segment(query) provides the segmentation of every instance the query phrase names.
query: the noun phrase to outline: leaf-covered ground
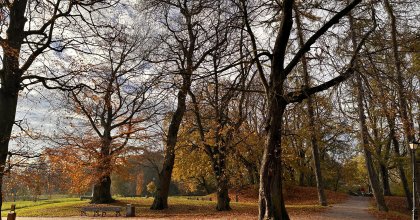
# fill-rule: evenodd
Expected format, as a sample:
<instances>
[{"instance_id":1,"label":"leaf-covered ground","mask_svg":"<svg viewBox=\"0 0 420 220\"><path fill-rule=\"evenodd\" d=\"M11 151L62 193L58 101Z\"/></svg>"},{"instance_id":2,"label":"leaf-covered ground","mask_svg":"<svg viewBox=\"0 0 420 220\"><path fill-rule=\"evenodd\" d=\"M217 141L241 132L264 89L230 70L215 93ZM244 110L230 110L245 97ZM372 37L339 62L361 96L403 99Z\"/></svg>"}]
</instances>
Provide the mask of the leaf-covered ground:
<instances>
[{"instance_id":1,"label":"leaf-covered ground","mask_svg":"<svg viewBox=\"0 0 420 220\"><path fill-rule=\"evenodd\" d=\"M389 209L389 212L381 212L375 209L376 206L373 198L371 199L371 203L372 209L370 210L371 214L378 218L378 219L397 220L407 220L411 219L411 210L407 208L407 204L406 199L405 197L393 196L388 196L384 198Z\"/></svg>"}]
</instances>

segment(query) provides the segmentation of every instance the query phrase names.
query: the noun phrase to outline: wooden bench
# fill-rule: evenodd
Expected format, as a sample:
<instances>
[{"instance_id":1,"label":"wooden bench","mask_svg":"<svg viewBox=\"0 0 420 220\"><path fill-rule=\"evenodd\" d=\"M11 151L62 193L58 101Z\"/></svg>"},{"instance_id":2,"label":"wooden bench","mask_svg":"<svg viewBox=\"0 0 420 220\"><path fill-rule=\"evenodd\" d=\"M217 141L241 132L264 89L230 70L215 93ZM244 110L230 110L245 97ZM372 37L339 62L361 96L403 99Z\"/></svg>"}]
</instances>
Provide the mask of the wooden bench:
<instances>
[{"instance_id":1,"label":"wooden bench","mask_svg":"<svg viewBox=\"0 0 420 220\"><path fill-rule=\"evenodd\" d=\"M115 212L115 215L116 217L121 216L122 207L114 206L106 206L102 207L98 206L89 206L87 207L82 207L81 210L81 216L87 216L87 212L89 211L93 211L94 215L93 215L94 217L99 216L106 216L106 212Z\"/></svg>"}]
</instances>

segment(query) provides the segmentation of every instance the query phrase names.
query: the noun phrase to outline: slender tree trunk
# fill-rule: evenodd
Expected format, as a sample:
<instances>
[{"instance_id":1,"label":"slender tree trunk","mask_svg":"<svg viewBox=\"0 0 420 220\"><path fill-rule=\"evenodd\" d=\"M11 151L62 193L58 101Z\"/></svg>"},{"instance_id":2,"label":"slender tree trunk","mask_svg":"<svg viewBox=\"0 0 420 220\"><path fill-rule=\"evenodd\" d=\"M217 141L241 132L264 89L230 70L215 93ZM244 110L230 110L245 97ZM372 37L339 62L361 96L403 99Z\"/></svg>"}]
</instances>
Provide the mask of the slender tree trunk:
<instances>
[{"instance_id":1,"label":"slender tree trunk","mask_svg":"<svg viewBox=\"0 0 420 220\"><path fill-rule=\"evenodd\" d=\"M407 99L406 94L406 90L404 87L404 79L402 70L401 65L401 60L399 55L397 37L398 37L397 26L397 21L391 4L389 0L384 0L384 5L388 15L391 21L391 27L392 49L393 54L395 69L398 100L400 117L403 125L403 129L405 134L405 138L407 142L415 141L415 132L414 125L409 117ZM415 175L418 179L420 170L418 166L419 162L417 160L416 165L417 167ZM420 181L417 181L417 188L420 189ZM420 192L417 192L417 198L420 198ZM411 156L412 152L413 151L409 151ZM408 146L408 143L405 145Z\"/></svg>"},{"instance_id":2,"label":"slender tree trunk","mask_svg":"<svg viewBox=\"0 0 420 220\"><path fill-rule=\"evenodd\" d=\"M395 113L392 111L388 111L387 104L384 99L379 99L382 107L384 110L387 122L389 129L389 135L391 138L393 153L395 158L397 158L396 163L397 168L403 188L405 196L407 201L407 205L409 209L412 209L412 199L410 189L407 178L405 173L404 166L401 160L400 161L401 156L400 151L400 144L397 137L395 127ZM395 107L391 102L391 108ZM381 89L384 90L383 86Z\"/></svg>"},{"instance_id":3,"label":"slender tree trunk","mask_svg":"<svg viewBox=\"0 0 420 220\"><path fill-rule=\"evenodd\" d=\"M389 175L388 168L382 162L380 165L381 178L381 182L382 182L384 196L389 196L393 195L391 193L389 179Z\"/></svg>"},{"instance_id":4,"label":"slender tree trunk","mask_svg":"<svg viewBox=\"0 0 420 220\"><path fill-rule=\"evenodd\" d=\"M408 142L414 140L414 127L409 117L408 112L408 107L407 102L406 91L404 87L404 79L401 67L401 60L399 55L397 39L398 35L397 30L397 23L392 6L388 0L384 1L385 8L390 18L391 22L392 49L394 60L396 79L398 99L399 109L403 125L403 128Z\"/></svg>"},{"instance_id":5,"label":"slender tree trunk","mask_svg":"<svg viewBox=\"0 0 420 220\"><path fill-rule=\"evenodd\" d=\"M379 182L378 176L374 168L374 164L371 151L369 147L368 130L366 123L366 119L364 105L364 92L363 87L362 80L360 75L356 75L356 82L357 92L356 96L357 100L358 116L359 122L360 142L364 152L366 167L368 174L369 180L377 206L380 211L388 211L384 198L382 189ZM355 33L353 17L350 12L349 17L350 31L353 48L354 52L356 49L356 33ZM358 65L356 63L356 70Z\"/></svg>"},{"instance_id":6,"label":"slender tree trunk","mask_svg":"<svg viewBox=\"0 0 420 220\"><path fill-rule=\"evenodd\" d=\"M175 160L175 148L177 141L177 137L180 125L186 109L186 97L191 83L189 78L186 79L184 78L183 86L178 93L178 101L177 108L175 112L172 117L170 125L168 130L168 134L166 142L166 146L163 166L161 171L159 174L159 181L157 185L157 190L155 194L154 201L150 209L156 210L160 210L168 208L168 199L170 183ZM185 77L189 76L184 76Z\"/></svg>"},{"instance_id":7,"label":"slender tree trunk","mask_svg":"<svg viewBox=\"0 0 420 220\"><path fill-rule=\"evenodd\" d=\"M389 159L389 153L390 149L389 149L391 144L389 143L383 144L381 143L378 145L373 144L375 147L377 158L378 156L378 161L377 165L378 169L377 168L380 178L380 182L382 186L384 196L390 196L391 194L389 180L389 171L387 166L387 162ZM373 129L373 135L375 138L374 142L379 139L377 127L375 125L375 121L372 122ZM385 145L385 149L383 149L383 145Z\"/></svg>"},{"instance_id":8,"label":"slender tree trunk","mask_svg":"<svg viewBox=\"0 0 420 220\"><path fill-rule=\"evenodd\" d=\"M307 99L307 108L309 124L310 134L310 140L312 148L313 163L314 172L316 181L319 203L322 206L327 206L327 199L324 190L324 185L322 176L321 165L320 159L319 152L318 140L316 131L317 131L315 124L315 115L313 99L310 95ZM297 28L298 32L299 44L302 48L304 44L304 39L300 17L299 12L294 6ZM304 77L305 84L304 86L307 90L310 86L310 80L308 70L308 66L305 54L301 59Z\"/></svg>"},{"instance_id":9,"label":"slender tree trunk","mask_svg":"<svg viewBox=\"0 0 420 220\"><path fill-rule=\"evenodd\" d=\"M365 157L366 166L368 173L369 181L376 201L377 207L380 211L388 211L384 198L382 189L381 189L377 174L374 168L374 162L373 164L372 154L369 148L368 137L368 131L366 123L366 120L364 112L363 97L363 87L361 78L358 74L356 77L357 85L358 90L357 91L358 115L359 120L360 138L361 144Z\"/></svg>"},{"instance_id":10,"label":"slender tree trunk","mask_svg":"<svg viewBox=\"0 0 420 220\"><path fill-rule=\"evenodd\" d=\"M305 184L305 172L303 170L305 166L305 153L301 148L299 151L299 161L300 169L298 170L299 174L299 186L304 186Z\"/></svg>"},{"instance_id":11,"label":"slender tree trunk","mask_svg":"<svg viewBox=\"0 0 420 220\"><path fill-rule=\"evenodd\" d=\"M398 159L396 160L398 172L402 183L408 207L411 209L413 207L412 198L411 194L410 189L403 165L403 163ZM390 117L387 117L388 123L390 127L390 135L392 139L394 154L396 158L400 158L401 157L400 152L400 147L398 139L395 133L395 119L391 119Z\"/></svg>"},{"instance_id":12,"label":"slender tree trunk","mask_svg":"<svg viewBox=\"0 0 420 220\"><path fill-rule=\"evenodd\" d=\"M239 160L245 167L248 173L248 177L250 182L252 185L256 183L256 181L258 174L257 166L253 163L249 161L238 152L237 153L237 157L238 155Z\"/></svg>"}]
</instances>

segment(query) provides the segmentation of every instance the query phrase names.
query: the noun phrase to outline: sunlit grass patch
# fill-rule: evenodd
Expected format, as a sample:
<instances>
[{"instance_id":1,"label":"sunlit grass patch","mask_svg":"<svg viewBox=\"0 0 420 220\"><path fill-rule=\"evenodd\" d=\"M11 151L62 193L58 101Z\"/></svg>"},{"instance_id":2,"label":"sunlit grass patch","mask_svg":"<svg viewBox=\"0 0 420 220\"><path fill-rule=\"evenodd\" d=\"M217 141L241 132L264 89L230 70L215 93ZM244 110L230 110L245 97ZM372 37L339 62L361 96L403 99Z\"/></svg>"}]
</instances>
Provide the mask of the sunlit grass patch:
<instances>
[{"instance_id":1,"label":"sunlit grass patch","mask_svg":"<svg viewBox=\"0 0 420 220\"><path fill-rule=\"evenodd\" d=\"M2 210L2 216L7 215L7 212L10 211L11 204L16 204L16 211L18 214L18 216L71 216L78 215L80 207L88 203L88 201L81 201L77 198L62 198L64 199L41 200L36 202L32 201L27 201L7 202L3 203Z\"/></svg>"}]
</instances>

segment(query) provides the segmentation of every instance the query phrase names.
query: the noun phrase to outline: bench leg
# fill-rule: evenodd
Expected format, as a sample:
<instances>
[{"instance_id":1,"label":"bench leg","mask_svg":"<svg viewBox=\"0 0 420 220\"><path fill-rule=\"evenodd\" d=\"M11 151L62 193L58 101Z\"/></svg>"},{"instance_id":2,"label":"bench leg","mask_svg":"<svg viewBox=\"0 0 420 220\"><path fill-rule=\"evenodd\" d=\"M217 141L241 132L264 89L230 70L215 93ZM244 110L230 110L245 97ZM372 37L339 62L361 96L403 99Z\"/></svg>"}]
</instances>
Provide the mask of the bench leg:
<instances>
[{"instance_id":1,"label":"bench leg","mask_svg":"<svg viewBox=\"0 0 420 220\"><path fill-rule=\"evenodd\" d=\"M103 211L102 213L102 217L106 216L106 212Z\"/></svg>"},{"instance_id":2,"label":"bench leg","mask_svg":"<svg viewBox=\"0 0 420 220\"><path fill-rule=\"evenodd\" d=\"M121 216L121 215L120 211L116 211L116 217Z\"/></svg>"},{"instance_id":3,"label":"bench leg","mask_svg":"<svg viewBox=\"0 0 420 220\"><path fill-rule=\"evenodd\" d=\"M99 216L100 216L99 213L99 211L97 210L95 211L94 212L94 217Z\"/></svg>"}]
</instances>

